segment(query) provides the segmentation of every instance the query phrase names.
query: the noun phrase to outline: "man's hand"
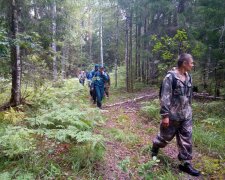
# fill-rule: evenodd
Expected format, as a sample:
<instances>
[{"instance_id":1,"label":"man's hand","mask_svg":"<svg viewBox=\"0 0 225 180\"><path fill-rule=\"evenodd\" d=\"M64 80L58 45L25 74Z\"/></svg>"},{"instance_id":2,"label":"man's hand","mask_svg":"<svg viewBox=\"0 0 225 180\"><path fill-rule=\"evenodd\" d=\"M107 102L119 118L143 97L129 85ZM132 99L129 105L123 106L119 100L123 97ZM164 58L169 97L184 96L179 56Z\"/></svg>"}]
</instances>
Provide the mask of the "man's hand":
<instances>
[{"instance_id":1,"label":"man's hand","mask_svg":"<svg viewBox=\"0 0 225 180\"><path fill-rule=\"evenodd\" d=\"M166 117L162 119L162 125L165 129L166 128L169 126L169 117Z\"/></svg>"}]
</instances>

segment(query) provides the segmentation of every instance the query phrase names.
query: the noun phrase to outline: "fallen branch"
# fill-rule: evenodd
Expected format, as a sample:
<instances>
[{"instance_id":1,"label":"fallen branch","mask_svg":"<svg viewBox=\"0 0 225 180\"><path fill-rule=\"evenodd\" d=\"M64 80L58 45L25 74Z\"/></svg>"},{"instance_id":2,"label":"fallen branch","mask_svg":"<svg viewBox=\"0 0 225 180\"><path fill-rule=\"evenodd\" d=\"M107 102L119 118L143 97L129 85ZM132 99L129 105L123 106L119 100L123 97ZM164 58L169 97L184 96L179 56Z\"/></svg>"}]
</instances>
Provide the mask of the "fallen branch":
<instances>
[{"instance_id":1,"label":"fallen branch","mask_svg":"<svg viewBox=\"0 0 225 180\"><path fill-rule=\"evenodd\" d=\"M128 103L134 103L147 99L153 99L159 96L157 95L159 94L154 93L150 95L147 95L135 98L134 99L121 102L109 105L104 106L104 108L108 108L116 106L120 106Z\"/></svg>"},{"instance_id":2,"label":"fallen branch","mask_svg":"<svg viewBox=\"0 0 225 180\"><path fill-rule=\"evenodd\" d=\"M211 96L207 94L201 93L193 93L194 98L206 99L211 100L224 100L224 97L219 97Z\"/></svg>"}]
</instances>

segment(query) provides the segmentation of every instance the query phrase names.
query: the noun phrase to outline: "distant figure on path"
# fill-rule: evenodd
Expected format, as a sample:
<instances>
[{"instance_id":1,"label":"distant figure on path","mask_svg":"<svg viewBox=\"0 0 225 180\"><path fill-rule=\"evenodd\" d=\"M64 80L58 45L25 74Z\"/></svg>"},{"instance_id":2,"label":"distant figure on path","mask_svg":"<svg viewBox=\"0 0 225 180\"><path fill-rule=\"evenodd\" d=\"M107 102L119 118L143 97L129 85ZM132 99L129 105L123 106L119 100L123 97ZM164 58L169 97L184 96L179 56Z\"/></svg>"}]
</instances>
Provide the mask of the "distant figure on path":
<instances>
[{"instance_id":1,"label":"distant figure on path","mask_svg":"<svg viewBox=\"0 0 225 180\"><path fill-rule=\"evenodd\" d=\"M193 67L193 57L189 54L183 53L178 57L177 67L167 73L167 74L163 81L162 87L160 93L161 108L160 112L162 119L160 125L160 131L156 138L153 140L152 153L152 157L158 155L159 148L164 148L176 135L177 144L179 152L178 159L182 162L179 166L180 170L194 176L199 176L200 172L192 167L191 163L192 157L192 110L191 106L192 92L192 78L188 73Z\"/></svg>"},{"instance_id":2,"label":"distant figure on path","mask_svg":"<svg viewBox=\"0 0 225 180\"><path fill-rule=\"evenodd\" d=\"M78 76L79 82L84 86L86 75L84 71L80 71L79 75Z\"/></svg>"}]
</instances>

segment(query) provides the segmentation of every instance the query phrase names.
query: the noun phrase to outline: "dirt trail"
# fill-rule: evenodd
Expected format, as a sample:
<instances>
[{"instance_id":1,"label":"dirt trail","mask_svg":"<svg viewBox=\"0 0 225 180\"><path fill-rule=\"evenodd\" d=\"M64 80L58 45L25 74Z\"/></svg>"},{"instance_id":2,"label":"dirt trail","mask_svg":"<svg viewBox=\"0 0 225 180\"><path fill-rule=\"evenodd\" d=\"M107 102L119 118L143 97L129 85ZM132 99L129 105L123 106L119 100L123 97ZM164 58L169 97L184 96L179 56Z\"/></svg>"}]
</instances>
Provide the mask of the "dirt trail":
<instances>
[{"instance_id":1,"label":"dirt trail","mask_svg":"<svg viewBox=\"0 0 225 180\"><path fill-rule=\"evenodd\" d=\"M157 93L153 91L149 91L145 92L140 92L135 95L134 99L126 100L128 101L119 102L103 107L102 113L107 117L106 123L96 131L101 134L106 138L106 153L103 162L96 167L100 175L104 179L110 180L119 179L123 180L136 179L143 179L143 177L140 177L138 171L139 168L142 164L152 160L149 153L149 149L151 145L152 140L158 132L158 127L154 125L147 119L143 117L138 114L141 106L141 102L146 101L153 99L157 97ZM177 149L174 141L172 143L162 150L164 155L169 157L170 160L174 162L171 168L179 173L176 168L177 162ZM183 175L181 179L198 179L187 175ZM116 133L112 133L113 131L122 132L121 138L117 137ZM131 139L123 139L124 136L131 137ZM157 166L155 170L161 167ZM121 169L124 167L123 171Z\"/></svg>"}]
</instances>

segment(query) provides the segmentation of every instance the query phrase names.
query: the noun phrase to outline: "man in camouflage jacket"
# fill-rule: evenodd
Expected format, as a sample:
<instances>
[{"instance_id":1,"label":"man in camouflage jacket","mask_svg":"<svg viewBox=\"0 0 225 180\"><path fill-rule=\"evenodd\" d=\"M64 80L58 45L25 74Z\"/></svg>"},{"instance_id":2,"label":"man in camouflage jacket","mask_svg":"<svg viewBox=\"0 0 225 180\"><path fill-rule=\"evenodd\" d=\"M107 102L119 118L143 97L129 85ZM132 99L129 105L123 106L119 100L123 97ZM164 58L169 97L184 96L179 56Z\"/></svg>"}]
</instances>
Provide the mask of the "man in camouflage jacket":
<instances>
[{"instance_id":1,"label":"man in camouflage jacket","mask_svg":"<svg viewBox=\"0 0 225 180\"><path fill-rule=\"evenodd\" d=\"M178 59L177 68L173 68L173 70L169 71L163 81L160 97L161 107L160 112L162 119L160 125L160 131L156 138L153 141L152 156L157 156L159 148L164 148L176 135L177 144L179 152L178 159L183 163L179 167L180 170L188 173L194 176L199 176L200 172L196 170L191 166L192 152L192 110L191 106L192 90L192 81L191 76L187 73L193 68L193 59L191 55L185 53L180 55Z\"/></svg>"}]
</instances>

